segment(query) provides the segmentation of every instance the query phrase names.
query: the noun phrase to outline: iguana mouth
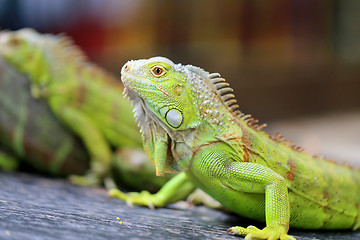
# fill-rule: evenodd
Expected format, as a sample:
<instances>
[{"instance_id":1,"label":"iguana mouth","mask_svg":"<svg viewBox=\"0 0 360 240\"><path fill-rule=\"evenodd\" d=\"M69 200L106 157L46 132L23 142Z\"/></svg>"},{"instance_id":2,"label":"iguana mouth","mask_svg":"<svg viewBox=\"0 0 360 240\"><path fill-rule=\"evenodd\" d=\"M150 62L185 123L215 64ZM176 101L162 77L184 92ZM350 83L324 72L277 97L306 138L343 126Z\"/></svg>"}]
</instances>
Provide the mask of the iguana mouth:
<instances>
[{"instance_id":1,"label":"iguana mouth","mask_svg":"<svg viewBox=\"0 0 360 240\"><path fill-rule=\"evenodd\" d=\"M124 89L123 94L131 103L131 104L134 108L133 113L134 111L134 116L137 123L141 130L139 131L143 132L143 124L140 124L148 118L145 116L153 115L151 111L149 110L147 105L144 99L141 98L132 87L129 83L131 80L125 76L128 74L123 74L124 69L129 69L128 65L126 64L125 64L121 72L122 74L121 79L124 85ZM156 119L156 117L152 116L151 119Z\"/></svg>"},{"instance_id":2,"label":"iguana mouth","mask_svg":"<svg viewBox=\"0 0 360 240\"><path fill-rule=\"evenodd\" d=\"M141 100L142 100L138 94L134 90L130 83L131 81L130 77L128 77L129 73L128 72L130 69L130 62L132 61L129 61L122 67L121 72L121 80L124 86L124 88L123 95L128 98L128 100L132 101L133 103L133 105L137 102Z\"/></svg>"}]
</instances>

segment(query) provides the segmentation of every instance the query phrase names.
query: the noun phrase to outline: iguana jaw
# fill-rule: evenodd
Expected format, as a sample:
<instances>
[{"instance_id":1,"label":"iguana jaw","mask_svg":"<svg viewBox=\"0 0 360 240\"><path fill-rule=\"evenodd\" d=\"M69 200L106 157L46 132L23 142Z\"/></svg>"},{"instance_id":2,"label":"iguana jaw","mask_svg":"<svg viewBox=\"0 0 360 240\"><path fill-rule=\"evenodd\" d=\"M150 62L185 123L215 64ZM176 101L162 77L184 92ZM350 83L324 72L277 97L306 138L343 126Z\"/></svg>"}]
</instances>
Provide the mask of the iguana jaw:
<instances>
[{"instance_id":1,"label":"iguana jaw","mask_svg":"<svg viewBox=\"0 0 360 240\"><path fill-rule=\"evenodd\" d=\"M145 116L144 116L146 109L146 105L145 103L139 96L131 87L129 83L129 79L126 74L128 68L132 61L130 61L124 65L121 71L121 79L124 85L124 89L123 93L125 97L127 97L130 102L131 100L133 107L134 105L134 110L133 110L135 118L142 130L141 120L144 120Z\"/></svg>"}]
</instances>

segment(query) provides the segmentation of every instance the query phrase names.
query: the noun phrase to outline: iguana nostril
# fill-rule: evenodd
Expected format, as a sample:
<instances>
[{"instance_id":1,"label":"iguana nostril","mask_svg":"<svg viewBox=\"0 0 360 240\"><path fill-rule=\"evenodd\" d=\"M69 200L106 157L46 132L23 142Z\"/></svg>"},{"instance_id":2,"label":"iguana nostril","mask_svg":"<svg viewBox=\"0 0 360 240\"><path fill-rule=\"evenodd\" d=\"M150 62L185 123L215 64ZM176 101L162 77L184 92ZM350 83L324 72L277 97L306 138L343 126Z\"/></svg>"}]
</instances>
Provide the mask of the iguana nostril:
<instances>
[{"instance_id":1,"label":"iguana nostril","mask_svg":"<svg viewBox=\"0 0 360 240\"><path fill-rule=\"evenodd\" d=\"M130 67L128 63L127 63L123 66L122 71L129 71L130 69Z\"/></svg>"}]
</instances>

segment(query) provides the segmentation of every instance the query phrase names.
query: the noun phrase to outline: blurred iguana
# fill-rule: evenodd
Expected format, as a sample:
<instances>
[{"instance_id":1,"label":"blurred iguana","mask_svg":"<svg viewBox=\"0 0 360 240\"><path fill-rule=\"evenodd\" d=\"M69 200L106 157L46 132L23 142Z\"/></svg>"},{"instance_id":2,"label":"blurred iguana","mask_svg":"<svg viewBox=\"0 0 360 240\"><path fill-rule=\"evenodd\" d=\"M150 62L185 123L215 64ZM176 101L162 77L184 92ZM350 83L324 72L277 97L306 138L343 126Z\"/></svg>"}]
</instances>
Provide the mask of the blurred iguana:
<instances>
[{"instance_id":1,"label":"blurred iguana","mask_svg":"<svg viewBox=\"0 0 360 240\"><path fill-rule=\"evenodd\" d=\"M88 155L86 150L79 138L62 124L58 120L51 111L46 103L33 98L30 93L30 83L26 75L21 73L13 66L8 63L0 56L0 169L7 170L13 170L19 166L19 160L26 160L27 163L38 172L51 174L53 176L65 176L69 174L83 174L89 167Z\"/></svg>"},{"instance_id":2,"label":"blurred iguana","mask_svg":"<svg viewBox=\"0 0 360 240\"><path fill-rule=\"evenodd\" d=\"M197 186L231 210L243 216L266 222L266 227L261 230L253 226L229 228L228 233L236 235L246 235L246 239L295 239L287 234L289 226L307 229L351 229L355 230L360 228L360 171L351 167L306 154L297 147L284 141L278 135L271 137L261 130L265 125L257 125L257 121L240 112L228 83L217 73L209 73L200 68L188 65L175 64L166 58L156 57L146 60L129 61L122 67L122 80L125 86L125 91L135 106L135 114L140 124L144 143L144 147L149 157L155 164L157 175L163 175L165 171L180 170L184 171L173 178L157 193L152 195L147 192L125 194L116 190L110 191L110 195L115 196L132 203L144 205L162 206L185 197Z\"/></svg>"},{"instance_id":3,"label":"blurred iguana","mask_svg":"<svg viewBox=\"0 0 360 240\"><path fill-rule=\"evenodd\" d=\"M63 177L72 174L84 174L89 167L89 155L87 150L79 137L57 119L45 101L33 98L30 91L31 84L26 74L20 73L16 68L6 61L0 55L0 170L14 170L20 167L20 170L33 171L43 174L59 177ZM166 180L154 176L154 171L150 162L143 155L143 149L126 149L120 148L113 153L111 169L112 177L117 185L127 189L135 189L139 190L145 188L150 191L154 191L160 187Z\"/></svg>"},{"instance_id":4,"label":"blurred iguana","mask_svg":"<svg viewBox=\"0 0 360 240\"><path fill-rule=\"evenodd\" d=\"M27 88L19 86L14 90L19 92L15 95L8 96L10 88L20 84L15 77L9 78L10 71L3 73L2 84L8 88L0 90L8 93L2 93L0 105L5 104L3 108L4 115L0 117L4 122L1 126L3 134L13 131L6 140L9 148L15 150L18 156L35 160L30 163L43 171L66 174L73 173L80 174L88 165L86 159L90 157L90 170L85 177L75 175L72 179L75 183L87 185L98 185L109 173L113 159L112 150L130 148L142 149L142 141L134 120L130 103L122 97L123 86L120 81L100 68L89 62L79 48L73 45L69 37L46 34L40 34L30 29L24 29L17 31L0 31L0 55L8 61L17 71L27 75L30 81ZM46 102L56 117L75 134L79 136L86 149L78 143L74 144L70 141L74 136L60 127L57 121L48 111L47 107L38 107L40 102ZM121 178L137 170L131 169L132 163L116 161L116 166L112 166L117 172L114 177ZM47 156L42 155L32 156L28 153L29 148L37 150L44 146L48 148L46 152ZM72 159L71 168L63 169L70 163L66 159L68 153L77 154ZM10 162L11 157L3 153L0 158ZM25 89L29 91L37 100L33 99L29 93L24 93ZM164 183L162 179L154 179L155 182ZM36 144L29 145L30 137ZM38 135L29 133L38 129ZM138 158L138 165L144 166ZM137 181L142 177L146 175L138 175ZM35 162L36 159L43 162ZM42 124L44 129L40 130Z\"/></svg>"}]
</instances>

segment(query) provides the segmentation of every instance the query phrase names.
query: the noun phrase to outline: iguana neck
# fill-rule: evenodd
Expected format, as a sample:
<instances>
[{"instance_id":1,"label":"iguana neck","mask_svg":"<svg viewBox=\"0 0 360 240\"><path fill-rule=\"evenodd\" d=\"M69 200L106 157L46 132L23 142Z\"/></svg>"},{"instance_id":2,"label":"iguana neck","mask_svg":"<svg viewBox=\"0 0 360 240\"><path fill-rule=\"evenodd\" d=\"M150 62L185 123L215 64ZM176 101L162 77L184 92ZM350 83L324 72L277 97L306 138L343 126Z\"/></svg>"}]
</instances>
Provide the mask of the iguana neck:
<instances>
[{"instance_id":1,"label":"iguana neck","mask_svg":"<svg viewBox=\"0 0 360 240\"><path fill-rule=\"evenodd\" d=\"M200 125L196 127L197 134L204 136L211 129L213 137L215 131L215 137L217 137L225 134L229 134L237 132L241 134L241 130L239 126L238 118L233 110L237 108L235 97L232 93L233 89L229 88L229 84L225 82L225 79L221 78L219 74L215 73L211 74L198 67L195 67L191 65L184 65L178 64L174 67L176 71L183 72L186 74L190 84L191 84L194 103L199 111L201 121ZM213 139L206 139L207 141L211 141Z\"/></svg>"}]
</instances>

